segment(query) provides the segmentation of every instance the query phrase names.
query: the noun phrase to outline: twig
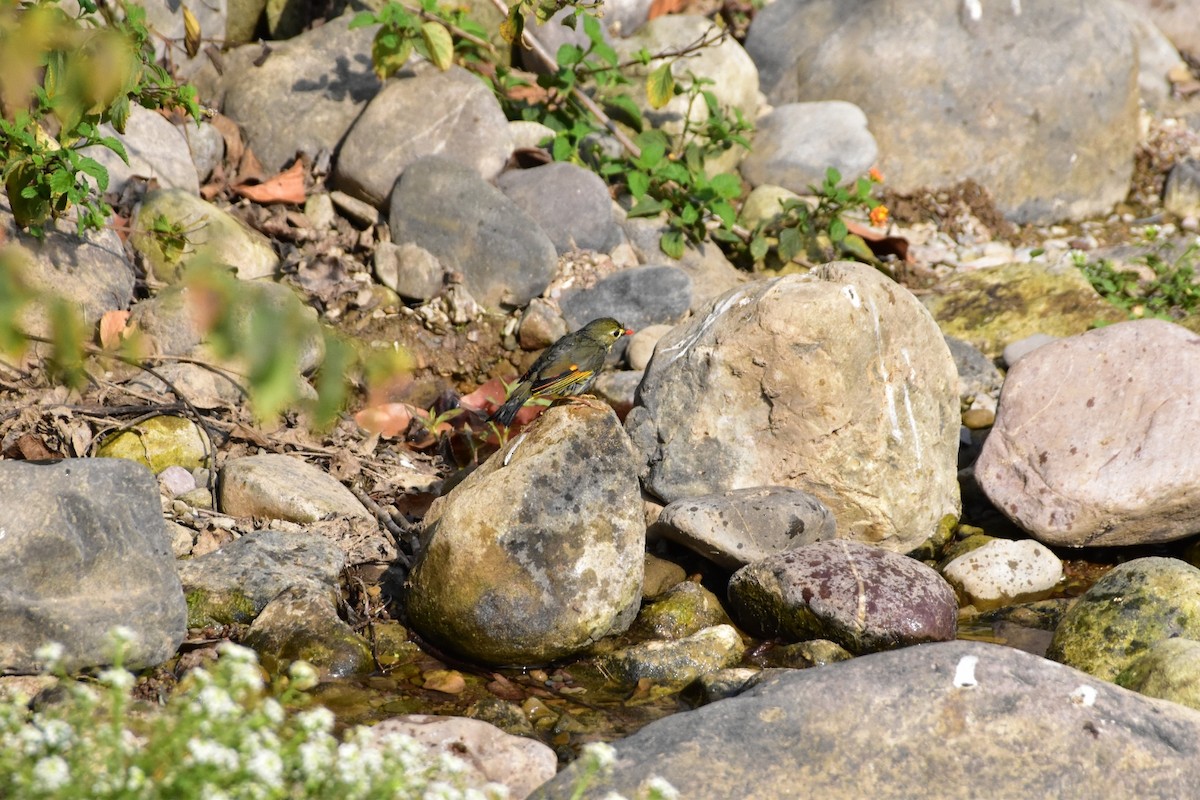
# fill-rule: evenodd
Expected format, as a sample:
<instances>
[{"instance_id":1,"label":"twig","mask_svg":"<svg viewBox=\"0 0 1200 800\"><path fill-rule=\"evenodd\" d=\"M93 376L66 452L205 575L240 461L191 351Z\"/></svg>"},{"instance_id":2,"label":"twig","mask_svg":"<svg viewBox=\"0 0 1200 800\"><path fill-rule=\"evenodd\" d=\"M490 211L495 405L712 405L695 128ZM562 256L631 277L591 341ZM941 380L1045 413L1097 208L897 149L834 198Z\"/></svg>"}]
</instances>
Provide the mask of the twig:
<instances>
[{"instance_id":1,"label":"twig","mask_svg":"<svg viewBox=\"0 0 1200 800\"><path fill-rule=\"evenodd\" d=\"M371 511L381 525L394 537L397 548L397 558L407 570L412 567L412 561L404 551L405 546L412 548L412 543L416 535L416 530L410 525L405 529L394 519L392 515L379 506L368 494L359 487L351 485L349 488L358 500Z\"/></svg>"},{"instance_id":2,"label":"twig","mask_svg":"<svg viewBox=\"0 0 1200 800\"><path fill-rule=\"evenodd\" d=\"M577 86L573 86L570 91L571 95L590 113L596 117L632 157L637 158L641 153L640 149L595 102L595 101ZM522 34L523 42L548 69L557 69L557 63L542 43L526 28ZM493 5L505 16L510 12L503 0L492 0Z\"/></svg>"}]
</instances>

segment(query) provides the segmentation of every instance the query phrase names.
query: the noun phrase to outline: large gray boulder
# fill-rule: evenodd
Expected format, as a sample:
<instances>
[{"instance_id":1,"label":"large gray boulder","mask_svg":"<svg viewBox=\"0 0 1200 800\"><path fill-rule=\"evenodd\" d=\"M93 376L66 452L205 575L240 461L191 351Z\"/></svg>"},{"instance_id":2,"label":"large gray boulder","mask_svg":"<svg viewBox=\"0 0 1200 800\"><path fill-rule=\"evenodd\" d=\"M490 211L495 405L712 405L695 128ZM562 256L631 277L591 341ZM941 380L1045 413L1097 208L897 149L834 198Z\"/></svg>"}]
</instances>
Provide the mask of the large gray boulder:
<instances>
[{"instance_id":1,"label":"large gray boulder","mask_svg":"<svg viewBox=\"0 0 1200 800\"><path fill-rule=\"evenodd\" d=\"M880 152L880 165L890 187L904 193L928 186L952 185L970 177L988 189L1005 215L1016 222L1041 222L1106 213L1127 194L1138 133L1138 60L1129 18L1110 0L1063 0L1051 3L873 0L851 3L834 0L801 0L769 4L759 12L749 31L745 46L759 69L764 91L773 104L836 99L856 104L865 111Z\"/></svg>"},{"instance_id":2,"label":"large gray boulder","mask_svg":"<svg viewBox=\"0 0 1200 800\"><path fill-rule=\"evenodd\" d=\"M639 389L638 404L627 417L627 428L645 460L645 488L666 501L761 485L793 486L814 495L833 512L839 537L857 539L906 553L934 534L942 517L959 513L959 492L956 471L959 418L956 369L941 332L914 295L871 268L858 263L834 262L809 273L759 281L727 293L660 340Z\"/></svg>"},{"instance_id":3,"label":"large gray boulder","mask_svg":"<svg viewBox=\"0 0 1200 800\"><path fill-rule=\"evenodd\" d=\"M512 151L505 115L491 90L476 76L457 65L444 72L430 66L415 75L391 80L370 102L348 132L341 147L333 177L335 186L380 208L387 203L396 180L410 164L427 155L443 155L475 170L483 179L490 180L498 175Z\"/></svg>"},{"instance_id":4,"label":"large gray boulder","mask_svg":"<svg viewBox=\"0 0 1200 800\"><path fill-rule=\"evenodd\" d=\"M917 646L804 670L780 670L743 694L651 723L634 735L615 742L616 762L578 791L583 764L572 765L538 790L534 799L601 798L614 791L630 798L651 775L661 776L688 800L813 797L829 800L912 798L1050 798L1089 800L1096 798L1179 798L1200 796L1200 711L1143 696L1019 650L985 643L958 641Z\"/></svg>"},{"instance_id":5,"label":"large gray boulder","mask_svg":"<svg viewBox=\"0 0 1200 800\"><path fill-rule=\"evenodd\" d=\"M553 243L532 218L501 191L484 180L474 169L439 155L419 159L407 167L391 194L389 222L394 241L401 245L413 243L433 254L445 269L461 273L466 287L475 299L493 311L503 305L523 306L547 288L556 268L557 254Z\"/></svg>"},{"instance_id":6,"label":"large gray boulder","mask_svg":"<svg viewBox=\"0 0 1200 800\"><path fill-rule=\"evenodd\" d=\"M315 158L323 151L332 152L382 84L371 68L371 48L377 26L349 29L350 13L288 40L272 43L270 50L256 43L235 49L224 56L224 112L242 127L249 145L268 172L278 170L299 153Z\"/></svg>"},{"instance_id":7,"label":"large gray boulder","mask_svg":"<svg viewBox=\"0 0 1200 800\"><path fill-rule=\"evenodd\" d=\"M63 645L62 666L68 670L113 663L108 634L115 626L124 626L135 635L122 662L128 668L137 669L162 663L173 655L186 634L186 606L161 508L157 482L147 468L125 459L70 459L49 463L0 461L0 595L0 672L32 673L41 668L34 653L43 645L53 642Z\"/></svg>"},{"instance_id":8,"label":"large gray boulder","mask_svg":"<svg viewBox=\"0 0 1200 800\"><path fill-rule=\"evenodd\" d=\"M491 664L539 664L578 652L604 636L628 629L639 607L644 569L645 528L634 453L614 413L576 402L549 410L432 506L426 516L420 556L410 576L407 609L410 625L432 642L467 658Z\"/></svg>"}]
</instances>

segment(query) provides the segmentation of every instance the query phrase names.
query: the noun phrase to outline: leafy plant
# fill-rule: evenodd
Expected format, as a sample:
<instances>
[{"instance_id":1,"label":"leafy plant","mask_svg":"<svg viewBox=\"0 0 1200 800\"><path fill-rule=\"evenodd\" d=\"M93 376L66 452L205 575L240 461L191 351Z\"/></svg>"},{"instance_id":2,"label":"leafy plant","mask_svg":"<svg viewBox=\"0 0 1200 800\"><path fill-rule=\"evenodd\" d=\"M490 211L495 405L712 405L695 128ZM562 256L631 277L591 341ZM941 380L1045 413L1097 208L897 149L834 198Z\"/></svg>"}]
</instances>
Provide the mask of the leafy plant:
<instances>
[{"instance_id":1,"label":"leafy plant","mask_svg":"<svg viewBox=\"0 0 1200 800\"><path fill-rule=\"evenodd\" d=\"M842 186L842 176L837 169L829 167L822 185L810 187L815 198L815 204L803 198L793 198L781 202L781 212L777 217L761 222L752 233L747 244L747 253L756 264L762 264L773 249L781 263L787 263L799 258L814 262L826 261L847 255L867 262L875 259L863 238L849 231L845 217L848 212L866 213L874 224L886 221L886 208L871 195L878 180L877 173L859 179L849 188Z\"/></svg>"},{"instance_id":2,"label":"leafy plant","mask_svg":"<svg viewBox=\"0 0 1200 800\"><path fill-rule=\"evenodd\" d=\"M77 14L71 16L54 0L37 0L31 3L7 4L0 14L0 147L4 162L1 174L17 224L41 237L46 222L76 209L78 231L102 227L113 211L101 198L108 185L107 169L82 151L90 146L104 146L128 160L120 141L99 131L104 123L123 133L133 102L149 108L176 107L199 121L200 111L194 87L177 85L164 68L155 64L143 8L127 5L123 18L98 22L94 0L81 0Z\"/></svg>"},{"instance_id":3,"label":"leafy plant","mask_svg":"<svg viewBox=\"0 0 1200 800\"><path fill-rule=\"evenodd\" d=\"M448 26L450 20L438 6L437 0L420 0L419 8L406 7L396 2L388 2L376 12L361 12L350 22L351 29L377 24L381 26L375 35L372 48L372 58L376 74L384 80L401 69L415 51L444 71L453 64L455 44Z\"/></svg>"},{"instance_id":4,"label":"leafy plant","mask_svg":"<svg viewBox=\"0 0 1200 800\"><path fill-rule=\"evenodd\" d=\"M1074 255L1075 263L1099 294L1134 318L1150 317L1170 320L1182 318L1200 309L1200 285L1197 281L1196 263L1200 255L1200 242L1194 241L1176 255L1172 255L1171 243L1160 239L1153 228L1148 234L1147 239L1154 249L1135 260L1147 267L1153 277L1148 277L1135 271L1118 269L1107 258L1091 262L1082 252Z\"/></svg>"}]
</instances>

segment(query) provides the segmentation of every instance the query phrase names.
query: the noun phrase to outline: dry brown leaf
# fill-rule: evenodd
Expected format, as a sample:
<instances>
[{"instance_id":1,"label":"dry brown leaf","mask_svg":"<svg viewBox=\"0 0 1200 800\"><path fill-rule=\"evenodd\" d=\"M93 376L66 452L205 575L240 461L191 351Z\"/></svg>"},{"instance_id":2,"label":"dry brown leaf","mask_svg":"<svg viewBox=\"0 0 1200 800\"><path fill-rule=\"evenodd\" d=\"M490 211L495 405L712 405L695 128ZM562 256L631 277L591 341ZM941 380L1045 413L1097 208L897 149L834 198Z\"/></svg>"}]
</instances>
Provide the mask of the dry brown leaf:
<instances>
[{"instance_id":1,"label":"dry brown leaf","mask_svg":"<svg viewBox=\"0 0 1200 800\"><path fill-rule=\"evenodd\" d=\"M110 310L103 314L99 323L99 338L101 346L107 350L114 350L119 346L127 331L130 314L129 310Z\"/></svg>"},{"instance_id":2,"label":"dry brown leaf","mask_svg":"<svg viewBox=\"0 0 1200 800\"><path fill-rule=\"evenodd\" d=\"M304 179L304 163L298 160L292 167L262 183L240 183L232 187L232 191L259 204L284 203L303 204L306 198Z\"/></svg>"},{"instance_id":3,"label":"dry brown leaf","mask_svg":"<svg viewBox=\"0 0 1200 800\"><path fill-rule=\"evenodd\" d=\"M653 0L650 7L648 18L652 20L658 17L673 13L679 10L683 7L683 0Z\"/></svg>"},{"instance_id":4,"label":"dry brown leaf","mask_svg":"<svg viewBox=\"0 0 1200 800\"><path fill-rule=\"evenodd\" d=\"M490 413L503 404L506 397L506 393L503 382L498 378L493 378L480 386L472 392L459 398L459 405L473 411Z\"/></svg>"},{"instance_id":5,"label":"dry brown leaf","mask_svg":"<svg viewBox=\"0 0 1200 800\"><path fill-rule=\"evenodd\" d=\"M219 113L214 113L210 120L211 124L220 132L224 140L226 161L236 167L241 163L245 150L244 141L239 127L233 120Z\"/></svg>"},{"instance_id":6,"label":"dry brown leaf","mask_svg":"<svg viewBox=\"0 0 1200 800\"><path fill-rule=\"evenodd\" d=\"M395 438L404 434L408 429L414 417L413 408L405 403L386 403L368 407L355 414L354 419L359 426L371 433L377 433L386 438Z\"/></svg>"}]
</instances>

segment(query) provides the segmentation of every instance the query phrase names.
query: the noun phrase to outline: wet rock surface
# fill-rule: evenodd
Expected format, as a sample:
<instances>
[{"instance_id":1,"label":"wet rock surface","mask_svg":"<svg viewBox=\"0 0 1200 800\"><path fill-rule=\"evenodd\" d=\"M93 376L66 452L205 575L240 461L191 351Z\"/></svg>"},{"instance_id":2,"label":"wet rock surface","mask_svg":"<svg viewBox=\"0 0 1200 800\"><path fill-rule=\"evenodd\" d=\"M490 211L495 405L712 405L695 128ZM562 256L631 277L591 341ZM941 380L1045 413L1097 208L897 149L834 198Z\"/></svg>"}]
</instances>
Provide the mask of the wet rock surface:
<instances>
[{"instance_id":1,"label":"wet rock surface","mask_svg":"<svg viewBox=\"0 0 1200 800\"><path fill-rule=\"evenodd\" d=\"M933 644L866 656L818 669L778 672L743 694L656 722L617 744L613 770L590 785L582 796L599 798L610 790L630 795L650 773L663 777L685 797L781 797L793 793L799 779L808 790L830 797L931 797L1060 795L1079 798L1125 794L1163 798L1199 792L1200 712L1130 692L1088 675L1010 648L971 642ZM534 794L536 798L572 798L579 769L570 767ZM1120 770L1095 769L1095 763L1121 764Z\"/></svg>"}]
</instances>

